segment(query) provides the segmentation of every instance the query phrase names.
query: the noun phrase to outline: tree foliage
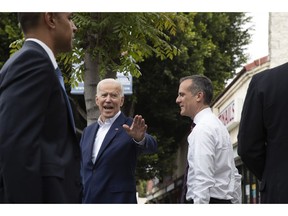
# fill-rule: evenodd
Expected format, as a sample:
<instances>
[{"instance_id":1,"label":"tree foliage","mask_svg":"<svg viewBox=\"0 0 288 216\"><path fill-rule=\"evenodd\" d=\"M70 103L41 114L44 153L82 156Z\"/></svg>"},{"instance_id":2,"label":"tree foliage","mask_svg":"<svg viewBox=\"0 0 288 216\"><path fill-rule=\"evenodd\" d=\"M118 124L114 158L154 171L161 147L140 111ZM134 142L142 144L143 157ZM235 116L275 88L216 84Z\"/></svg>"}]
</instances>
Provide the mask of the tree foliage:
<instances>
[{"instance_id":1,"label":"tree foliage","mask_svg":"<svg viewBox=\"0 0 288 216\"><path fill-rule=\"evenodd\" d=\"M180 28L173 22L176 17L174 13L75 13L74 19L78 29L76 37L77 37L78 45L83 48L97 60L100 76L103 77L110 71L117 72L130 72L135 77L139 77L141 74L138 64L148 57L154 54L162 60L168 58L172 59L177 53L177 48L169 43L171 35L175 35L177 28Z\"/></svg>"},{"instance_id":2,"label":"tree foliage","mask_svg":"<svg viewBox=\"0 0 288 216\"><path fill-rule=\"evenodd\" d=\"M20 29L17 24L17 13L0 13L0 36L1 40L0 53L0 67L1 69L3 65L8 58L9 58L10 54L14 52L13 47L10 47L10 44L15 41L22 37L22 34Z\"/></svg>"}]
</instances>

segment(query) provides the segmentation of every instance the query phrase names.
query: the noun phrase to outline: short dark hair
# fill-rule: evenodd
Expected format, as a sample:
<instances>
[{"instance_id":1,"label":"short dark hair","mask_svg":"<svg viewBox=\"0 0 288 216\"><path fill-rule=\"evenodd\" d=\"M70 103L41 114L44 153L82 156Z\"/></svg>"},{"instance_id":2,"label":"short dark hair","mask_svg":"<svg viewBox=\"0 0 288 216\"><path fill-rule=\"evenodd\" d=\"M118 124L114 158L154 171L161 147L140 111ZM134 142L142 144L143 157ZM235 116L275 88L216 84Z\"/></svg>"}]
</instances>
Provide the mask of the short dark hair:
<instances>
[{"instance_id":1,"label":"short dark hair","mask_svg":"<svg viewBox=\"0 0 288 216\"><path fill-rule=\"evenodd\" d=\"M207 77L203 75L190 75L192 76L187 76L180 79L180 83L181 83L185 80L191 79L193 81L191 86L189 87L192 94L194 95L201 91L204 93L204 103L208 105L210 105L211 102L213 97L213 85L211 80Z\"/></svg>"},{"instance_id":2,"label":"short dark hair","mask_svg":"<svg viewBox=\"0 0 288 216\"><path fill-rule=\"evenodd\" d=\"M39 20L40 20L41 13L31 12L20 12L22 13L18 13L18 20L20 24L20 26L24 34L26 33L31 29L35 27L39 24Z\"/></svg>"}]
</instances>

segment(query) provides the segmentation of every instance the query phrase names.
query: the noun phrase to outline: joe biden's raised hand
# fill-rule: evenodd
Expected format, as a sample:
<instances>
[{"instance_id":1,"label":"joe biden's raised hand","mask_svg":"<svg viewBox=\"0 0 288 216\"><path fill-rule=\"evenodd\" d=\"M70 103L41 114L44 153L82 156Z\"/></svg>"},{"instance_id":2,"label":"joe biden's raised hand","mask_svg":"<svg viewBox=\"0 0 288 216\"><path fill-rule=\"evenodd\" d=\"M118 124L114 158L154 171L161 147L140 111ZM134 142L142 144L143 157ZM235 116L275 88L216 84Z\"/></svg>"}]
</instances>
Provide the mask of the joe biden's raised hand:
<instances>
[{"instance_id":1,"label":"joe biden's raised hand","mask_svg":"<svg viewBox=\"0 0 288 216\"><path fill-rule=\"evenodd\" d=\"M141 115L135 115L135 116L133 120L132 125L130 127L126 124L123 125L123 127L130 136L137 142L139 142L143 140L144 139L147 128L147 126L144 119Z\"/></svg>"}]
</instances>

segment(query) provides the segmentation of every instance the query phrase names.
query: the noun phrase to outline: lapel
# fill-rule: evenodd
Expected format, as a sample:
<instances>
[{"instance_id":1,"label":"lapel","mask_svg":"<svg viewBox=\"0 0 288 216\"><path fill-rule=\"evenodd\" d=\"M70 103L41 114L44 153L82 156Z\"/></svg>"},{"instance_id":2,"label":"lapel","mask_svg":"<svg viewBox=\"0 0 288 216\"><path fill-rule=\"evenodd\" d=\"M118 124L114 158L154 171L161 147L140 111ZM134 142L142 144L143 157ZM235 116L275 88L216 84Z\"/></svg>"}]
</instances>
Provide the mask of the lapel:
<instances>
[{"instance_id":1,"label":"lapel","mask_svg":"<svg viewBox=\"0 0 288 216\"><path fill-rule=\"evenodd\" d=\"M117 119L114 122L111 126L105 137L101 146L95 162L95 165L99 159L102 155L103 153L108 147L112 142L112 140L116 135L118 133L122 131L122 126L125 122L126 117L125 117L123 113L121 111L121 113ZM92 156L92 149L91 151L91 158ZM93 149L93 144L92 147Z\"/></svg>"},{"instance_id":2,"label":"lapel","mask_svg":"<svg viewBox=\"0 0 288 216\"><path fill-rule=\"evenodd\" d=\"M63 79L62 73L59 67L58 66L55 70L55 75L57 76L60 86L61 84L61 89L63 96L65 100L66 106L68 113L71 125L74 132L76 133L76 131L74 119L72 110L70 102L67 94L66 91Z\"/></svg>"},{"instance_id":3,"label":"lapel","mask_svg":"<svg viewBox=\"0 0 288 216\"><path fill-rule=\"evenodd\" d=\"M72 128L76 135L76 129L74 119L72 110L70 102L67 94L65 90L65 89L62 88L62 86L61 86L61 90L63 94L64 100L65 98L66 106L68 113L71 125Z\"/></svg>"},{"instance_id":4,"label":"lapel","mask_svg":"<svg viewBox=\"0 0 288 216\"><path fill-rule=\"evenodd\" d=\"M86 148L87 150L87 154L89 154L87 158L89 158L89 163L90 161L92 165L91 157L92 158L93 147L96 135L99 128L99 124L96 122L95 124L91 125L91 131L87 131L86 134L88 134L87 140L87 144ZM85 141L84 139L84 143L86 143Z\"/></svg>"}]
</instances>

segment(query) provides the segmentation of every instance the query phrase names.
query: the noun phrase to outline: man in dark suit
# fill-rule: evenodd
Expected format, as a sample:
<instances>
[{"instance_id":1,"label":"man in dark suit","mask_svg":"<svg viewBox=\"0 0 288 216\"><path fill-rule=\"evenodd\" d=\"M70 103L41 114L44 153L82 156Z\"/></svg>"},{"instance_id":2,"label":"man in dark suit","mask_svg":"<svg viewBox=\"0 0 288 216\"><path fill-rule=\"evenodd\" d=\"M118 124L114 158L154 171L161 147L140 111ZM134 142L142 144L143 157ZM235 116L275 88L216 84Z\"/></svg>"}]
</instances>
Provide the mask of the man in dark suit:
<instances>
[{"instance_id":1,"label":"man in dark suit","mask_svg":"<svg viewBox=\"0 0 288 216\"><path fill-rule=\"evenodd\" d=\"M72 13L19 13L18 18L26 39L22 48L7 61L0 72L0 202L9 203L80 203L82 189L80 173L80 165L81 151L76 137L73 118L69 102L65 91L55 72L57 65L55 57L58 53L70 51L72 47L72 38L76 28L71 18Z\"/></svg>"},{"instance_id":2,"label":"man in dark suit","mask_svg":"<svg viewBox=\"0 0 288 216\"><path fill-rule=\"evenodd\" d=\"M83 178L84 188L84 192L83 203L137 203L136 192L136 186L135 173L137 157L140 153L151 153L156 151L157 144L154 138L146 133L147 127L144 120L141 115L136 115L134 119L124 116L120 109L124 102L123 88L120 82L114 79L104 79L99 82L97 86L96 103L99 108L100 114L99 120L84 129L80 144L82 152L82 160L83 160L81 172Z\"/></svg>"},{"instance_id":3,"label":"man in dark suit","mask_svg":"<svg viewBox=\"0 0 288 216\"><path fill-rule=\"evenodd\" d=\"M254 173L261 182L260 190L261 194L261 203L288 203L288 175L287 171L288 157L288 111L288 100L285 98L288 91L288 63L276 67L265 71L253 76L249 86L243 107L240 124L238 138L238 153L244 163L250 171Z\"/></svg>"}]
</instances>

